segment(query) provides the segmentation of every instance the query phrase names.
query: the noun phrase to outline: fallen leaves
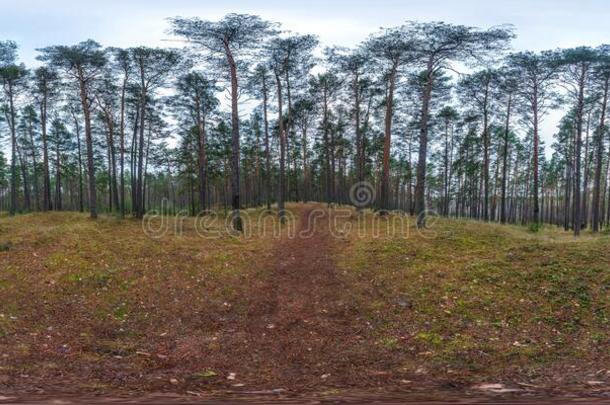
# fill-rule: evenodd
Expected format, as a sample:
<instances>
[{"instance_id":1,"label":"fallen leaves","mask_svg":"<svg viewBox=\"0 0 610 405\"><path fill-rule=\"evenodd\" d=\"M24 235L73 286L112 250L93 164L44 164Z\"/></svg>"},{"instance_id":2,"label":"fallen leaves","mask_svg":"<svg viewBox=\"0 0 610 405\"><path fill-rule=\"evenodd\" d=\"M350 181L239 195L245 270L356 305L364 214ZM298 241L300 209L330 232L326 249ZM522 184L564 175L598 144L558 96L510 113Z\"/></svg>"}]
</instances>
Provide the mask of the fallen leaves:
<instances>
[{"instance_id":1,"label":"fallen leaves","mask_svg":"<svg viewBox=\"0 0 610 405\"><path fill-rule=\"evenodd\" d=\"M195 377L204 378L208 378L215 377L218 375L215 371L207 369L200 372L195 373L194 375Z\"/></svg>"},{"instance_id":2,"label":"fallen leaves","mask_svg":"<svg viewBox=\"0 0 610 405\"><path fill-rule=\"evenodd\" d=\"M600 385L604 385L605 383L604 381L592 380L585 382L589 385L595 386Z\"/></svg>"},{"instance_id":3,"label":"fallen leaves","mask_svg":"<svg viewBox=\"0 0 610 405\"><path fill-rule=\"evenodd\" d=\"M515 388L507 388L504 384L496 383L484 383L486 384L481 384L474 387L477 390L481 391L485 391L495 393L501 393L518 392L522 390Z\"/></svg>"},{"instance_id":4,"label":"fallen leaves","mask_svg":"<svg viewBox=\"0 0 610 405\"><path fill-rule=\"evenodd\" d=\"M143 351L136 351L136 354L142 356L147 357L151 357L151 354L147 352Z\"/></svg>"}]
</instances>

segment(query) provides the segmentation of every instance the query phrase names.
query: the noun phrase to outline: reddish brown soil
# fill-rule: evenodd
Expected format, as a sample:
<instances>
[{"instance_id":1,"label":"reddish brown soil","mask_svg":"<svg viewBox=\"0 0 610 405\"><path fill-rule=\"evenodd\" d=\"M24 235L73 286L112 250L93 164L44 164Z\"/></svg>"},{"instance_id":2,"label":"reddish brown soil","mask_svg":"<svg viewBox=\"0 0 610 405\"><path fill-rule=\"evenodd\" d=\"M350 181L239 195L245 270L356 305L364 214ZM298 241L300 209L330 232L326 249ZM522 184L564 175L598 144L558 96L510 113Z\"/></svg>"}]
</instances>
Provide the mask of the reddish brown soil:
<instances>
[{"instance_id":1,"label":"reddish brown soil","mask_svg":"<svg viewBox=\"0 0 610 405\"><path fill-rule=\"evenodd\" d=\"M285 236L277 242L270 256L256 265L254 275L249 278L250 285L242 286L243 310L238 313L230 313L217 331L220 350L215 350L206 361L210 369L223 371L221 378L204 381L188 378L179 384L179 389L196 391L206 388L221 388L239 392L274 390L278 392L330 392L335 388L346 389L388 386L404 377L397 373L391 374L386 370L398 367L397 360L386 350L380 349L369 332L369 324L366 318L360 315L358 297L354 296L355 290L339 277L332 256L334 244L339 242L328 234L327 217L318 217L314 235L306 238ZM302 210L297 231L308 229L311 209ZM226 379L232 372L236 374L235 381ZM193 359L196 363L199 356L193 351Z\"/></svg>"},{"instance_id":2,"label":"reddish brown soil","mask_svg":"<svg viewBox=\"0 0 610 405\"><path fill-rule=\"evenodd\" d=\"M268 275L259 278L265 281L256 288L250 302L247 329L252 340L248 348L258 363L251 371L258 374L258 384L262 382L259 377L264 377L264 384L270 387L289 387L294 390L315 390L321 387L355 387L372 386L389 382L383 370L392 363L392 358L378 352L367 340L367 322L360 314L357 300L352 296L353 292L338 275L332 256L335 238L330 237L326 224L329 218L317 218L313 237L286 238L276 246ZM299 230L309 227L310 209L302 213ZM260 370L268 370L267 374L261 375Z\"/></svg>"}]
</instances>

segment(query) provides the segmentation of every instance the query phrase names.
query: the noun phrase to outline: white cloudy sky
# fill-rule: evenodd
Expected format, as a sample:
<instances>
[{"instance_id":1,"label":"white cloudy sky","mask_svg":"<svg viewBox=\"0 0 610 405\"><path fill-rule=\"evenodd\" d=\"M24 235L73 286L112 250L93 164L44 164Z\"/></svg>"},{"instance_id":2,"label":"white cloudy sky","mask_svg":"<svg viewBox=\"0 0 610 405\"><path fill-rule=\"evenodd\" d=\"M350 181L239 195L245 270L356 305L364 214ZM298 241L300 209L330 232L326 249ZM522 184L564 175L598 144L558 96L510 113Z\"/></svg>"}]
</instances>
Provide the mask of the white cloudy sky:
<instances>
[{"instance_id":1,"label":"white cloudy sky","mask_svg":"<svg viewBox=\"0 0 610 405\"><path fill-rule=\"evenodd\" d=\"M484 27L509 23L514 25L518 36L513 43L515 50L538 50L581 45L596 45L610 41L610 5L607 0L458 0L350 0L259 1L245 0L234 1L184 0L25 0L17 1L0 0L0 39L12 39L20 43L22 60L29 65L35 64L35 49L53 44L71 44L91 37L106 46L122 46L145 45L159 46L176 45L163 41L168 38L166 18L172 16L196 16L206 19L216 19L229 12L252 13L272 21L281 22L283 28L296 32L317 34L323 45L354 46L380 27L398 25L406 20L441 21ZM560 114L552 114L544 124L543 137L549 141Z\"/></svg>"}]
</instances>

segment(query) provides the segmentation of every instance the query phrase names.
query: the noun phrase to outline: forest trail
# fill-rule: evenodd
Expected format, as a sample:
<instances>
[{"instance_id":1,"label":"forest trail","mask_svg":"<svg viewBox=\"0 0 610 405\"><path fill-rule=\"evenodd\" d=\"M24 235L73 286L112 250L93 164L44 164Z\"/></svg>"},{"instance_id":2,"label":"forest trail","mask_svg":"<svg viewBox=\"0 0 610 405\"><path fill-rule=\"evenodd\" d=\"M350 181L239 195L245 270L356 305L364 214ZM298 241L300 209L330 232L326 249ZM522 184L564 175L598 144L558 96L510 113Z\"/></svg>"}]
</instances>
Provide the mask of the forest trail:
<instances>
[{"instance_id":1,"label":"forest trail","mask_svg":"<svg viewBox=\"0 0 610 405\"><path fill-rule=\"evenodd\" d=\"M354 352L355 340L361 339L363 322L353 322L359 318L353 316L357 308L349 296L350 290L339 276L333 258L337 241L331 234L329 224L332 217L328 210L321 210L308 206L299 210L296 231L292 236L284 235L274 246L272 255L260 270L264 275L260 279L265 281L263 285L253 290L254 296L249 307L249 334L258 340L252 347L258 352L258 357L267 365L256 369L270 371L269 379L292 389L313 389L320 383L334 381L343 386L350 385L350 374L358 370L358 364L366 364L366 355L360 356Z\"/></svg>"}]
</instances>

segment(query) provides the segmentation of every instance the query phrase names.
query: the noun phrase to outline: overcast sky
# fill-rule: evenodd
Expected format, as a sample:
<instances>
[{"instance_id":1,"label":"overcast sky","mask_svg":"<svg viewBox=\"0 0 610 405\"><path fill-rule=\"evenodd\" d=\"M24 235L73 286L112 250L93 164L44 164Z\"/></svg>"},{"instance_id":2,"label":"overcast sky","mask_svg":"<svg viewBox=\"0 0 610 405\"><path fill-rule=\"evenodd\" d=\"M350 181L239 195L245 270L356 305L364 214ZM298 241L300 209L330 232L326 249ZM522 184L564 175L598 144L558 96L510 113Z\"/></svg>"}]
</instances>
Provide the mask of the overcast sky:
<instances>
[{"instance_id":1,"label":"overcast sky","mask_svg":"<svg viewBox=\"0 0 610 405\"><path fill-rule=\"evenodd\" d=\"M165 18L173 16L197 16L204 19L217 19L230 12L257 14L266 19L282 23L283 28L291 31L318 35L323 45L354 46L380 27L397 25L407 20L442 21L486 28L493 25L514 24L517 36L512 46L517 50L537 50L584 45L595 46L605 42L610 43L610 5L608 0L486 0L382 0L296 1L160 0L14 0L0 0L0 39L13 39L19 43L21 60L30 65L35 64L36 48L54 44L72 44L91 37L105 46L124 46L145 45L158 46L179 45L164 41L170 38L165 32L168 26ZM554 114L544 123L543 138L549 141L560 115Z\"/></svg>"},{"instance_id":2,"label":"overcast sky","mask_svg":"<svg viewBox=\"0 0 610 405\"><path fill-rule=\"evenodd\" d=\"M229 12L252 13L273 21L281 22L284 28L297 32L317 34L325 45L355 45L380 27L398 25L406 20L441 21L484 27L507 23L514 24L518 36L514 43L515 49L537 50L578 45L595 45L610 41L610 5L607 0L529 0L497 1L463 0L458 1L438 0L317 1L283 1L133 0L74 1L70 0L28 0L12 1L2 0L0 12L0 36L18 41L22 49L22 59L29 64L34 60L36 48L52 44L71 44L91 37L104 45L124 46L139 45L168 45L161 40L169 37L164 33L168 26L165 18L172 16L196 16L206 19L216 19Z\"/></svg>"}]
</instances>

